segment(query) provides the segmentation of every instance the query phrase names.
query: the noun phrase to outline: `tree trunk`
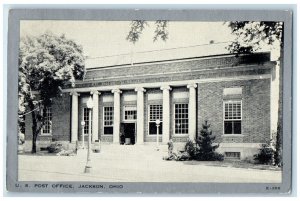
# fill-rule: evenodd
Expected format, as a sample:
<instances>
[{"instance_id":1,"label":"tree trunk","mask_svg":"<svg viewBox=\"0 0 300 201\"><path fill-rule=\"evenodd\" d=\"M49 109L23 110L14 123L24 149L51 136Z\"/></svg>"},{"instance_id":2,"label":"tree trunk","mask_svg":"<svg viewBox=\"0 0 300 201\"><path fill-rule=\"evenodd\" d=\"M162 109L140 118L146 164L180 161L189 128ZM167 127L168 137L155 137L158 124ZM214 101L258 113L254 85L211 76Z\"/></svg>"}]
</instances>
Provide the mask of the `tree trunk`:
<instances>
[{"instance_id":1,"label":"tree trunk","mask_svg":"<svg viewBox=\"0 0 300 201\"><path fill-rule=\"evenodd\" d=\"M31 113L32 119L32 149L31 153L36 153L37 149L36 151L36 142L38 133L37 132L37 123L36 114L34 110L34 105L31 101L29 104L30 110L33 112Z\"/></svg>"}]
</instances>

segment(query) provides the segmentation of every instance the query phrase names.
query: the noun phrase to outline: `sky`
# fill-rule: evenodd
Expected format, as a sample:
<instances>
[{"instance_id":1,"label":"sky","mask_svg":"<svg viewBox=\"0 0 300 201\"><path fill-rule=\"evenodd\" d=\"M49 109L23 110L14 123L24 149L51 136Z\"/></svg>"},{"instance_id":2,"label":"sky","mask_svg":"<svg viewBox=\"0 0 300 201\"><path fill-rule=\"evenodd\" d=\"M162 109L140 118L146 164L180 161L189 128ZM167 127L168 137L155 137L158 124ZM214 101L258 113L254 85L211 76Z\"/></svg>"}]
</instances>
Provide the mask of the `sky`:
<instances>
[{"instance_id":1,"label":"sky","mask_svg":"<svg viewBox=\"0 0 300 201\"><path fill-rule=\"evenodd\" d=\"M159 40L153 43L154 29L154 22L149 22L140 39L137 43L133 44L126 40L126 36L130 30L130 21L76 21L54 20L27 20L20 23L20 37L30 35L37 36L47 32L51 32L58 35L64 34L68 39L72 39L83 47L84 54L87 58L86 63L86 68L115 65L133 62L140 62L181 58L194 57L229 53L225 48L229 42L234 40L235 36L231 33L231 29L223 22L186 22L172 21L168 23L169 38L165 41ZM278 101L278 68L276 79L272 81L272 100L271 102L272 130L276 130ZM278 50L271 49L268 47L262 47L262 51L271 51L271 60L276 60L278 56Z\"/></svg>"},{"instance_id":2,"label":"sky","mask_svg":"<svg viewBox=\"0 0 300 201\"><path fill-rule=\"evenodd\" d=\"M160 59L170 59L186 57L199 56L228 53L224 47L226 46L224 42L232 41L234 39L229 28L222 22L173 22L168 23L168 27L169 37L167 41L159 40L153 43L154 29L154 23L149 21L139 41L134 45L125 39L130 29L130 21L66 21L40 20L36 21L21 21L20 32L21 36L32 35L36 36L49 31L58 35L65 34L66 38L74 39L77 43L82 45L84 50L84 54L89 58L87 62L87 67L94 67L100 65L114 65L119 64L128 60L134 59L134 62L153 60L153 58ZM214 41L215 44L209 45L210 41ZM114 56L112 55L121 55L122 56Z\"/></svg>"}]
</instances>

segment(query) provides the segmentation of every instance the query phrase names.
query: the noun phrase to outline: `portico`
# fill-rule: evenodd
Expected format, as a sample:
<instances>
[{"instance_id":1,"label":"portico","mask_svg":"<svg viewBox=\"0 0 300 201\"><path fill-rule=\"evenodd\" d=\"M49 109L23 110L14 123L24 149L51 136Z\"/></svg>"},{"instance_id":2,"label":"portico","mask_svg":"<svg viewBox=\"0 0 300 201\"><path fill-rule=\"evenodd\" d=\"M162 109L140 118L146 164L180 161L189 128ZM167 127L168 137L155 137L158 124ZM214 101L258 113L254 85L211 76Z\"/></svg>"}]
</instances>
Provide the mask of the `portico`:
<instances>
[{"instance_id":1,"label":"portico","mask_svg":"<svg viewBox=\"0 0 300 201\"><path fill-rule=\"evenodd\" d=\"M92 111L92 143L101 138L101 136L106 136L104 129L99 127L99 123L107 124L103 121L109 118L102 108L104 108L104 103L101 98L102 94L103 94L105 101L109 97L114 97L110 99L110 103L113 109L112 130L112 143L116 144L120 144L120 135L123 132L121 124L124 120L125 116L122 107L126 107L126 101L123 104L121 100L129 100L126 93L122 93L123 91L127 92L130 91L131 97L129 103L135 105L136 115L137 116L130 120L136 124L135 143L138 144L145 144L145 137L152 138L153 134L151 136L150 128L152 125L148 122L150 121L149 117L151 116L151 118L155 116L159 119L159 111L153 110L151 108L151 114L149 108L153 106L160 106L162 109L162 133L160 141L161 143L166 144L170 139L174 130L172 130L171 121L173 120L171 113L174 117L174 111L171 111L173 107L171 103L172 85L167 83L157 87L153 87L152 84L132 88L128 88L128 86L111 87L111 89L86 89L86 91L73 89L70 94L72 97L72 109L71 107L72 114L71 129L72 143L79 139L78 134L81 130L78 126L82 120L77 117L80 116L84 119L84 115L79 115L79 103L78 99L88 97L86 96L91 96L94 104ZM195 139L196 133L196 90L197 84L189 82L183 85L174 85L175 88L189 89L189 100L185 102L188 104L188 133L182 133L182 137L186 138ZM154 100L147 101L148 96L154 97ZM154 94L150 91L156 90ZM179 134L176 135L180 137Z\"/></svg>"}]
</instances>

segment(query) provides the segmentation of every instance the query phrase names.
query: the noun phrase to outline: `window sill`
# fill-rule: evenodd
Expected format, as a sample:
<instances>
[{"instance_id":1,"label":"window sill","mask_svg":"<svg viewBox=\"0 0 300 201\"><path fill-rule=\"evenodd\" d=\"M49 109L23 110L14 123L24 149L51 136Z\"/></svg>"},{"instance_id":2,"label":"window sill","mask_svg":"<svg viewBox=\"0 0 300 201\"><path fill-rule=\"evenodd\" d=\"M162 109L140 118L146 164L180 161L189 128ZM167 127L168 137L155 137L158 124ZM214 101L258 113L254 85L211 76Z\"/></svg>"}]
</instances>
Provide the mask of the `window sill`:
<instances>
[{"instance_id":1,"label":"window sill","mask_svg":"<svg viewBox=\"0 0 300 201\"><path fill-rule=\"evenodd\" d=\"M173 134L173 136L178 137L186 137L190 135L188 134Z\"/></svg>"},{"instance_id":2,"label":"window sill","mask_svg":"<svg viewBox=\"0 0 300 201\"><path fill-rule=\"evenodd\" d=\"M222 137L244 137L244 135L242 134L223 134Z\"/></svg>"},{"instance_id":3,"label":"window sill","mask_svg":"<svg viewBox=\"0 0 300 201\"><path fill-rule=\"evenodd\" d=\"M43 137L52 136L51 132L50 134L40 134L39 136Z\"/></svg>"}]
</instances>

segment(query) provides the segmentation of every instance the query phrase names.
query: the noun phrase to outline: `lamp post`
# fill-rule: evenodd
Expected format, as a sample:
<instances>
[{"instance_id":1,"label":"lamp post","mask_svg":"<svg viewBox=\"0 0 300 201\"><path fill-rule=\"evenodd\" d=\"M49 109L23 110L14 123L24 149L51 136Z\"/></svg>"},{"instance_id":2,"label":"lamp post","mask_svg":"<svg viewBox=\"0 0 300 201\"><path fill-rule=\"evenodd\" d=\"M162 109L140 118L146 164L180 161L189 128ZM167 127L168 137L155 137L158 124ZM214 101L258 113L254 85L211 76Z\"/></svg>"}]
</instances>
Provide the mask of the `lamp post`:
<instances>
[{"instance_id":1,"label":"lamp post","mask_svg":"<svg viewBox=\"0 0 300 201\"><path fill-rule=\"evenodd\" d=\"M89 119L88 136L88 147L87 158L87 162L85 168L85 173L90 173L91 171L92 166L91 165L91 156L90 158L91 152L91 120L93 104L93 101L91 97L89 97L89 100L87 102L87 107L89 111Z\"/></svg>"},{"instance_id":2,"label":"lamp post","mask_svg":"<svg viewBox=\"0 0 300 201\"><path fill-rule=\"evenodd\" d=\"M159 151L159 146L158 148L159 144L159 132L160 120L158 119L154 122L156 123L157 131L156 143L157 151Z\"/></svg>"},{"instance_id":3,"label":"lamp post","mask_svg":"<svg viewBox=\"0 0 300 201\"><path fill-rule=\"evenodd\" d=\"M85 121L81 121L82 131L82 143L81 148L84 149L85 148L84 143L84 133Z\"/></svg>"}]
</instances>

